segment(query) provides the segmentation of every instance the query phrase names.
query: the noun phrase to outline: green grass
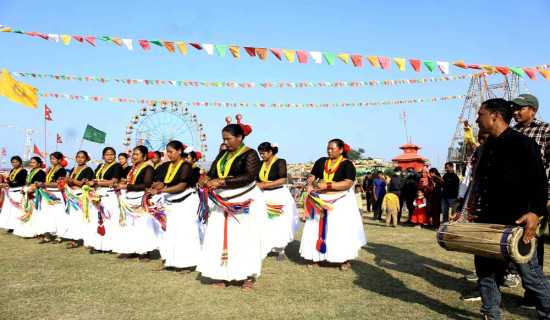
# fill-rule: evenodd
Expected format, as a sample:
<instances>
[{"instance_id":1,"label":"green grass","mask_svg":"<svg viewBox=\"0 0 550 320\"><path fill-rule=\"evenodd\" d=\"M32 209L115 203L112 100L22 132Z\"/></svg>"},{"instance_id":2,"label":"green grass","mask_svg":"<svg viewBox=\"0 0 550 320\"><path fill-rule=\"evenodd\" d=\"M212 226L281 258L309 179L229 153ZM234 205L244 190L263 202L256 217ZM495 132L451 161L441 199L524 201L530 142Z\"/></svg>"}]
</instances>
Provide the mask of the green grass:
<instances>
[{"instance_id":1,"label":"green grass","mask_svg":"<svg viewBox=\"0 0 550 320\"><path fill-rule=\"evenodd\" d=\"M251 293L243 293L238 286L220 289L211 287L212 280L201 278L197 271L183 276L173 271L152 272L152 268L160 265L159 260L149 263L125 262L113 254L91 255L83 248L64 250L63 245L49 244L39 245L36 240L26 240L0 231L0 319L289 319L478 319L481 302L462 302L458 296L473 289L474 284L465 280L464 275L473 271L473 256L467 254L447 252L437 245L434 231L407 227L388 228L370 219L364 222L368 244L361 251L358 258L352 261L352 270L344 272L335 267L308 270L298 252L301 231L287 249L288 260L279 263L272 257L264 259L262 273ZM536 318L536 312L517 309L516 302L524 291L519 287L513 289L503 288L503 304L504 319L523 319Z\"/></svg>"}]
</instances>

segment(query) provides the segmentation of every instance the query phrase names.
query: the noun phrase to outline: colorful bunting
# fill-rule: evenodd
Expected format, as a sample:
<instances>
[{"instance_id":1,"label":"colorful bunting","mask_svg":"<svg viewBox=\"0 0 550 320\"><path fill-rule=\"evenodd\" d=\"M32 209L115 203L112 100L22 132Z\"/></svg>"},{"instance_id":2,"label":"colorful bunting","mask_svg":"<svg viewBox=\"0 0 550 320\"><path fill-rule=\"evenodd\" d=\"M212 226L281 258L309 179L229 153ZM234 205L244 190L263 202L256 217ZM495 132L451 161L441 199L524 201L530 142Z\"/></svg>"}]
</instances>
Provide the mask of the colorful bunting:
<instances>
[{"instance_id":1,"label":"colorful bunting","mask_svg":"<svg viewBox=\"0 0 550 320\"><path fill-rule=\"evenodd\" d=\"M467 69L468 68L464 62L463 60L459 60L461 61L453 62L452 65L453 65L460 68L465 69Z\"/></svg>"},{"instance_id":2,"label":"colorful bunting","mask_svg":"<svg viewBox=\"0 0 550 320\"><path fill-rule=\"evenodd\" d=\"M378 58L379 57L371 56L366 56L366 57L374 68L378 68L379 67Z\"/></svg>"},{"instance_id":3,"label":"colorful bunting","mask_svg":"<svg viewBox=\"0 0 550 320\"><path fill-rule=\"evenodd\" d=\"M202 46L201 48L200 44L196 43L192 43L190 42L189 44L198 50L202 50Z\"/></svg>"},{"instance_id":4,"label":"colorful bunting","mask_svg":"<svg viewBox=\"0 0 550 320\"><path fill-rule=\"evenodd\" d=\"M95 47L95 37L85 37L83 38L93 46Z\"/></svg>"},{"instance_id":5,"label":"colorful bunting","mask_svg":"<svg viewBox=\"0 0 550 320\"><path fill-rule=\"evenodd\" d=\"M395 63L399 69L401 71L405 71L405 59L401 58L393 58L393 59Z\"/></svg>"},{"instance_id":6,"label":"colorful bunting","mask_svg":"<svg viewBox=\"0 0 550 320\"><path fill-rule=\"evenodd\" d=\"M157 40L149 40L149 43L152 43L160 47L163 47L163 45L161 41Z\"/></svg>"},{"instance_id":7,"label":"colorful bunting","mask_svg":"<svg viewBox=\"0 0 550 320\"><path fill-rule=\"evenodd\" d=\"M282 53L281 49L269 49L272 53L274 55L280 60L282 60Z\"/></svg>"},{"instance_id":8,"label":"colorful bunting","mask_svg":"<svg viewBox=\"0 0 550 320\"><path fill-rule=\"evenodd\" d=\"M510 69L508 67L496 66L495 69L499 72L505 75L511 73Z\"/></svg>"},{"instance_id":9,"label":"colorful bunting","mask_svg":"<svg viewBox=\"0 0 550 320\"><path fill-rule=\"evenodd\" d=\"M352 55L350 56L355 67L362 67L363 65L363 56L361 55Z\"/></svg>"},{"instance_id":10,"label":"colorful bunting","mask_svg":"<svg viewBox=\"0 0 550 320\"><path fill-rule=\"evenodd\" d=\"M138 42L141 46L143 49L144 50L150 50L151 48L149 41L145 40L138 40Z\"/></svg>"},{"instance_id":11,"label":"colorful bunting","mask_svg":"<svg viewBox=\"0 0 550 320\"><path fill-rule=\"evenodd\" d=\"M133 50L132 39L122 39L122 41L127 48L127 49L131 51Z\"/></svg>"},{"instance_id":12,"label":"colorful bunting","mask_svg":"<svg viewBox=\"0 0 550 320\"><path fill-rule=\"evenodd\" d=\"M267 60L267 48L256 48L256 52L258 56L261 60Z\"/></svg>"},{"instance_id":13,"label":"colorful bunting","mask_svg":"<svg viewBox=\"0 0 550 320\"><path fill-rule=\"evenodd\" d=\"M187 53L187 44L182 42L176 42L176 44L181 54L186 55Z\"/></svg>"},{"instance_id":14,"label":"colorful bunting","mask_svg":"<svg viewBox=\"0 0 550 320\"><path fill-rule=\"evenodd\" d=\"M240 58L240 47L236 46L229 46L229 49L234 58Z\"/></svg>"},{"instance_id":15,"label":"colorful bunting","mask_svg":"<svg viewBox=\"0 0 550 320\"><path fill-rule=\"evenodd\" d=\"M382 69L386 69L389 70L391 66L390 58L388 57L378 57L378 61Z\"/></svg>"},{"instance_id":16,"label":"colorful bunting","mask_svg":"<svg viewBox=\"0 0 550 320\"><path fill-rule=\"evenodd\" d=\"M409 59L409 62L413 68L416 72L420 72L421 62L420 60L413 59Z\"/></svg>"},{"instance_id":17,"label":"colorful bunting","mask_svg":"<svg viewBox=\"0 0 550 320\"><path fill-rule=\"evenodd\" d=\"M433 72L433 70L435 66L435 62L433 61L425 61L423 62L426 67L427 67L430 72Z\"/></svg>"},{"instance_id":18,"label":"colorful bunting","mask_svg":"<svg viewBox=\"0 0 550 320\"><path fill-rule=\"evenodd\" d=\"M290 63L293 63L295 59L295 51L293 50L282 49L283 53L287 59Z\"/></svg>"},{"instance_id":19,"label":"colorful bunting","mask_svg":"<svg viewBox=\"0 0 550 320\"><path fill-rule=\"evenodd\" d=\"M323 55L329 66L333 66L335 61L335 54L333 53L323 53Z\"/></svg>"},{"instance_id":20,"label":"colorful bunting","mask_svg":"<svg viewBox=\"0 0 550 320\"><path fill-rule=\"evenodd\" d=\"M61 35L62 40L65 45L68 45L70 42L71 37L68 35Z\"/></svg>"},{"instance_id":21,"label":"colorful bunting","mask_svg":"<svg viewBox=\"0 0 550 320\"><path fill-rule=\"evenodd\" d=\"M536 80L536 74L535 70L526 68L523 68L522 71L523 71L528 75L531 80Z\"/></svg>"},{"instance_id":22,"label":"colorful bunting","mask_svg":"<svg viewBox=\"0 0 550 320\"><path fill-rule=\"evenodd\" d=\"M343 54L339 53L341 54L336 54L337 57L341 59L344 63L348 64L349 60L349 55L347 54Z\"/></svg>"},{"instance_id":23,"label":"colorful bunting","mask_svg":"<svg viewBox=\"0 0 550 320\"><path fill-rule=\"evenodd\" d=\"M315 63L319 63L318 64L322 62L323 53L322 52L312 51L311 50L310 54ZM302 63L307 63L307 52L303 55L305 55L305 62L300 61ZM299 60L300 60L300 54L298 53Z\"/></svg>"},{"instance_id":24,"label":"colorful bunting","mask_svg":"<svg viewBox=\"0 0 550 320\"><path fill-rule=\"evenodd\" d=\"M218 54L218 56L223 57L225 57L227 46L223 45L215 45L215 48Z\"/></svg>"},{"instance_id":25,"label":"colorful bunting","mask_svg":"<svg viewBox=\"0 0 550 320\"><path fill-rule=\"evenodd\" d=\"M524 73L524 70L520 69L522 68L510 67L509 70L514 73L522 77L523 77Z\"/></svg>"},{"instance_id":26,"label":"colorful bunting","mask_svg":"<svg viewBox=\"0 0 550 320\"><path fill-rule=\"evenodd\" d=\"M297 50L296 53L298 57L299 63L307 63L308 59L308 51ZM316 59L320 61L321 59L320 54L319 57ZM317 63L319 63L318 61ZM312 56L313 58L313 55ZM315 58L314 59L315 61Z\"/></svg>"},{"instance_id":27,"label":"colorful bunting","mask_svg":"<svg viewBox=\"0 0 550 320\"><path fill-rule=\"evenodd\" d=\"M539 73L547 80L550 80L550 71L548 70L546 70L538 69Z\"/></svg>"},{"instance_id":28,"label":"colorful bunting","mask_svg":"<svg viewBox=\"0 0 550 320\"><path fill-rule=\"evenodd\" d=\"M254 47L244 47L245 51L252 57L256 56L256 51Z\"/></svg>"},{"instance_id":29,"label":"colorful bunting","mask_svg":"<svg viewBox=\"0 0 550 320\"><path fill-rule=\"evenodd\" d=\"M450 63L446 62L437 61L437 65L439 69L440 69L443 74L449 74L449 64Z\"/></svg>"},{"instance_id":30,"label":"colorful bunting","mask_svg":"<svg viewBox=\"0 0 550 320\"><path fill-rule=\"evenodd\" d=\"M213 54L214 46L213 44L204 44L203 42L202 47L204 48L208 55L212 55Z\"/></svg>"},{"instance_id":31,"label":"colorful bunting","mask_svg":"<svg viewBox=\"0 0 550 320\"><path fill-rule=\"evenodd\" d=\"M172 53L175 53L175 49L174 42L169 42L163 41L162 43L167 50Z\"/></svg>"}]
</instances>

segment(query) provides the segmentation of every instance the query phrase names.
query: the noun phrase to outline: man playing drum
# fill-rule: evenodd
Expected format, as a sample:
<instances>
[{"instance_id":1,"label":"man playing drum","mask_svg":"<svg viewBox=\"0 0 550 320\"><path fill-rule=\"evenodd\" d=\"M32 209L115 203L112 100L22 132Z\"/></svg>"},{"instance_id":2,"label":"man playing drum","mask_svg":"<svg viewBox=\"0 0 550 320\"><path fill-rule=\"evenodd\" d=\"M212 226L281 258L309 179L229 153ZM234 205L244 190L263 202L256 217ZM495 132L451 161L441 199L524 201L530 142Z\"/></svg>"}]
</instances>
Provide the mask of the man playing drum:
<instances>
[{"instance_id":1,"label":"man playing drum","mask_svg":"<svg viewBox=\"0 0 550 320\"><path fill-rule=\"evenodd\" d=\"M488 132L490 136L484 146L474 178L479 185L480 213L475 222L508 225L525 224L523 242L528 243L532 240L540 217L546 216L548 184L538 145L531 139L513 130L509 125L513 112L511 107L507 101L501 98L484 101L479 110L476 122L481 130ZM483 257L475 255L475 264L482 301L481 312L485 315L485 319L501 319L500 303L501 297L499 287L502 283L507 267L507 262ZM525 289L534 292L536 299L536 309L541 319L550 319L550 284L538 262L537 256L535 253L529 262L515 265L522 280L522 284Z\"/></svg>"}]
</instances>

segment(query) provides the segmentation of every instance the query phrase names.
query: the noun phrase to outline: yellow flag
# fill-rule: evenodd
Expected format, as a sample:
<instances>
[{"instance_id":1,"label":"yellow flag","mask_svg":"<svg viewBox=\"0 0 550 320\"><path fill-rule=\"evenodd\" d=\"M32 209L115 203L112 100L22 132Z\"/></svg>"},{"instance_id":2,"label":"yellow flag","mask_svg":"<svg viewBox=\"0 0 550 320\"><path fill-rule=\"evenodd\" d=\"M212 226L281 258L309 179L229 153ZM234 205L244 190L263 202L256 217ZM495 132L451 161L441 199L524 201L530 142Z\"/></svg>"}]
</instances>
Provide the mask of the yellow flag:
<instances>
[{"instance_id":1,"label":"yellow flag","mask_svg":"<svg viewBox=\"0 0 550 320\"><path fill-rule=\"evenodd\" d=\"M236 46L228 46L229 49L234 58L240 58L240 47Z\"/></svg>"},{"instance_id":2,"label":"yellow flag","mask_svg":"<svg viewBox=\"0 0 550 320\"><path fill-rule=\"evenodd\" d=\"M378 57L374 56L366 56L366 57L370 63L371 63L374 68L378 68L379 66L379 64Z\"/></svg>"},{"instance_id":3,"label":"yellow flag","mask_svg":"<svg viewBox=\"0 0 550 320\"><path fill-rule=\"evenodd\" d=\"M67 35L60 35L60 37L61 37L64 44L67 45L68 45L71 39L71 36Z\"/></svg>"},{"instance_id":4,"label":"yellow flag","mask_svg":"<svg viewBox=\"0 0 550 320\"><path fill-rule=\"evenodd\" d=\"M10 27L7 27L0 29L0 32L12 32L12 29Z\"/></svg>"},{"instance_id":5,"label":"yellow flag","mask_svg":"<svg viewBox=\"0 0 550 320\"><path fill-rule=\"evenodd\" d=\"M394 61L398 67L400 71L405 71L405 59L403 58L393 58Z\"/></svg>"},{"instance_id":6,"label":"yellow flag","mask_svg":"<svg viewBox=\"0 0 550 320\"><path fill-rule=\"evenodd\" d=\"M481 65L481 67L482 67L489 72L493 72L493 66L489 65Z\"/></svg>"},{"instance_id":7,"label":"yellow flag","mask_svg":"<svg viewBox=\"0 0 550 320\"><path fill-rule=\"evenodd\" d=\"M186 55L187 53L187 44L182 42L176 42L176 44L178 48L181 53L182 54Z\"/></svg>"},{"instance_id":8,"label":"yellow flag","mask_svg":"<svg viewBox=\"0 0 550 320\"><path fill-rule=\"evenodd\" d=\"M285 56L290 63L293 63L295 59L295 52L296 51L292 50L283 49L282 51Z\"/></svg>"},{"instance_id":9,"label":"yellow flag","mask_svg":"<svg viewBox=\"0 0 550 320\"><path fill-rule=\"evenodd\" d=\"M341 60L347 64L348 64L349 58L349 54L337 54L335 55L341 59Z\"/></svg>"},{"instance_id":10,"label":"yellow flag","mask_svg":"<svg viewBox=\"0 0 550 320\"><path fill-rule=\"evenodd\" d=\"M0 80L0 94L13 101L35 109L37 108L38 96L37 94L38 90L30 85L17 81L3 68L2 73Z\"/></svg>"}]
</instances>

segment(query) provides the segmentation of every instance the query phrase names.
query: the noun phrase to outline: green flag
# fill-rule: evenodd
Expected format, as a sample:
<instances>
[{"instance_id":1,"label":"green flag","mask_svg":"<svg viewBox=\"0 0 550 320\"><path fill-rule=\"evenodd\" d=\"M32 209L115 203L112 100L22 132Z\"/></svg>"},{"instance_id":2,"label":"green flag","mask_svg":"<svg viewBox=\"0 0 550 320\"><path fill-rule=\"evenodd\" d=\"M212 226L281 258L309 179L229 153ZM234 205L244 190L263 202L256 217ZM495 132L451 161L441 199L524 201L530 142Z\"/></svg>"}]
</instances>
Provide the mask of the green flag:
<instances>
[{"instance_id":1,"label":"green flag","mask_svg":"<svg viewBox=\"0 0 550 320\"><path fill-rule=\"evenodd\" d=\"M325 59L330 66L333 66L334 64L335 58L335 54L333 53L323 53L323 55Z\"/></svg>"},{"instance_id":2,"label":"green flag","mask_svg":"<svg viewBox=\"0 0 550 320\"><path fill-rule=\"evenodd\" d=\"M224 57L226 52L226 46L224 45L215 45L216 50L218 54L220 57Z\"/></svg>"},{"instance_id":3,"label":"green flag","mask_svg":"<svg viewBox=\"0 0 550 320\"><path fill-rule=\"evenodd\" d=\"M83 139L86 140L93 142L100 143L105 143L105 141L106 133L95 128L89 125L87 125L86 130L84 134Z\"/></svg>"},{"instance_id":4,"label":"green flag","mask_svg":"<svg viewBox=\"0 0 550 320\"><path fill-rule=\"evenodd\" d=\"M429 72L433 72L434 66L435 66L435 62L433 61L423 61L424 65L431 71Z\"/></svg>"},{"instance_id":5,"label":"green flag","mask_svg":"<svg viewBox=\"0 0 550 320\"><path fill-rule=\"evenodd\" d=\"M161 41L157 40L149 40L149 42L161 47L163 47L163 45Z\"/></svg>"}]
</instances>

